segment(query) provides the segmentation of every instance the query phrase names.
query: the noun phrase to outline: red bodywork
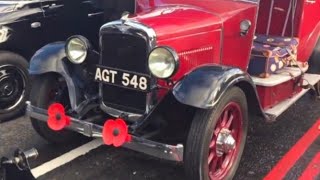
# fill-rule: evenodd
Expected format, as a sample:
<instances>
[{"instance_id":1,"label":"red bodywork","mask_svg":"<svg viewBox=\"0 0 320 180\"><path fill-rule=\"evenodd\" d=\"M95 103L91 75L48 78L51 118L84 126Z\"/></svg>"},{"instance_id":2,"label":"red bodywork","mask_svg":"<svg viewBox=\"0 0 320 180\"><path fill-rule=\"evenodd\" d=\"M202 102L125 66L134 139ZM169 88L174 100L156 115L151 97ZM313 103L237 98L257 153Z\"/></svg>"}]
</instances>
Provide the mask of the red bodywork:
<instances>
[{"instance_id":1,"label":"red bodywork","mask_svg":"<svg viewBox=\"0 0 320 180\"><path fill-rule=\"evenodd\" d=\"M286 25L287 11L290 5L290 0L274 0L273 9L269 10L272 5L272 0L260 0L260 6L256 32L258 34L267 34L271 35L291 37L291 36L298 37L300 42L298 48L298 60L303 62L307 62L311 55L314 49L316 43L319 38L320 34L320 1L308 0L301 0L297 1L296 13L292 24L292 15L290 12L288 20ZM257 88L260 99L261 104L263 108L269 108L276 104L301 91L301 88L299 88L295 85L294 81L288 81L277 86L271 87L267 87L257 86ZM268 29L268 23L270 23L269 32ZM270 15L270 10L272 12ZM270 17L270 22L268 21Z\"/></svg>"},{"instance_id":2,"label":"red bodywork","mask_svg":"<svg viewBox=\"0 0 320 180\"><path fill-rule=\"evenodd\" d=\"M290 0L275 0L274 3L274 8L273 8L269 34L272 35L283 36L283 31L285 36L292 36L300 38L300 44L298 50L298 57L299 61L307 62L311 54L320 35L320 0L297 0L297 8L294 22L293 27L291 18L290 17L285 29L285 20L287 15L286 11L290 5ZM267 34L268 20L270 13L271 0L261 0L260 2L259 17L257 23L257 28L256 33L263 34ZM293 16L290 12L289 17Z\"/></svg>"},{"instance_id":3,"label":"red bodywork","mask_svg":"<svg viewBox=\"0 0 320 180\"><path fill-rule=\"evenodd\" d=\"M260 102L261 105L263 109L272 108L275 104L279 103L284 100L285 100L289 97L291 97L300 92L302 89L301 87L297 86L297 80L295 79L296 80L291 80L280 84L280 85L270 87L258 86L257 87L257 91L259 96Z\"/></svg>"},{"instance_id":4,"label":"red bodywork","mask_svg":"<svg viewBox=\"0 0 320 180\"><path fill-rule=\"evenodd\" d=\"M255 28L256 17L258 8L256 4L237 1L221 0L214 0L210 1L200 0L183 0L183 6L180 0L164 0L152 2L156 5L152 7L148 3L143 7L147 8L139 13L133 18L146 25L154 29L157 35L157 44L173 47L178 53L180 57L180 69L172 79L177 80L194 68L204 64L221 64L238 67L246 71L248 65L252 42L254 34L254 28L251 29L248 35L243 37L240 36L240 22L245 19L250 20Z\"/></svg>"},{"instance_id":5,"label":"red bodywork","mask_svg":"<svg viewBox=\"0 0 320 180\"><path fill-rule=\"evenodd\" d=\"M258 3L253 1L217 0L138 0L138 13L132 18L154 29L157 36L157 45L169 46L175 49L178 53L180 57L180 66L178 71L172 79L177 81L194 69L205 64L220 64L230 66L234 66L246 71L248 67L253 39L254 34L263 34L290 37L297 37L301 40L298 49L298 61L307 62L320 35L320 1L310 0L297 0L296 9L294 20L292 20L293 15L287 11L294 1L290 0L262 0ZM262 107L267 108L299 92L299 89L292 88L293 82L287 82L274 87L257 87ZM246 36L240 36L240 23L244 20L248 20L252 22L251 28Z\"/></svg>"},{"instance_id":6,"label":"red bodywork","mask_svg":"<svg viewBox=\"0 0 320 180\"><path fill-rule=\"evenodd\" d=\"M138 0L138 12L134 18L147 25L153 28L157 34L158 45L167 45L176 49L180 54L183 63L178 73L174 79L179 79L182 75L201 64L216 63L238 67L246 71L248 65L252 40L254 33L267 34L268 20L271 16L269 35L290 36L298 37L300 41L298 52L298 59L303 62L307 61L311 54L320 35L320 1L312 0L298 0L294 22L294 26L290 17L285 28L286 11L290 5L289 0L274 0L274 8L270 12L271 0L261 0L259 5L251 2L230 0L184 0L182 3L181 0ZM244 37L239 36L239 24L243 19L248 19L253 23L250 31L248 35ZM289 17L293 16L290 12ZM257 26L255 23L257 17Z\"/></svg>"}]
</instances>

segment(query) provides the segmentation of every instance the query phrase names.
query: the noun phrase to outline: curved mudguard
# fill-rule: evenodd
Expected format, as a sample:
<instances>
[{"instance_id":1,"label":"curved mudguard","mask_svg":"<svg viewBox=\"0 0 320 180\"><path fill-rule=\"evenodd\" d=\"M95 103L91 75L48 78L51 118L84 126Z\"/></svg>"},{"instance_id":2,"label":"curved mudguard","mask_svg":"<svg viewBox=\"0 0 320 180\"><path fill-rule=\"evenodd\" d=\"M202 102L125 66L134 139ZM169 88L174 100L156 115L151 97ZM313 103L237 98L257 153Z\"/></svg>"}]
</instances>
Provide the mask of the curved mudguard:
<instances>
[{"instance_id":1,"label":"curved mudguard","mask_svg":"<svg viewBox=\"0 0 320 180\"><path fill-rule=\"evenodd\" d=\"M250 97L247 96L249 104L251 103L255 104L255 108L258 107L258 109L254 109L254 112L258 114L263 114L259 101L256 90L255 86L250 76L245 72L240 69L236 68L217 65L213 65L211 66L204 66L197 69L193 71L187 75L179 82L175 85L173 89L173 93L176 99L181 103L195 107L203 109L208 109L212 108L217 104L224 93L232 86L237 85L247 93L255 93L250 95Z\"/></svg>"},{"instance_id":2,"label":"curved mudguard","mask_svg":"<svg viewBox=\"0 0 320 180\"><path fill-rule=\"evenodd\" d=\"M67 73L67 69L65 65L62 60L66 57L65 50L64 45L65 47L65 42L59 42L55 43L49 44L43 47L35 53L35 54L31 59L29 69L29 73L33 75L46 73L49 72L57 72L62 74Z\"/></svg>"},{"instance_id":3,"label":"curved mudguard","mask_svg":"<svg viewBox=\"0 0 320 180\"><path fill-rule=\"evenodd\" d=\"M312 54L310 58L308 64L309 62L309 66L308 73L320 74L320 38L319 38Z\"/></svg>"},{"instance_id":4,"label":"curved mudguard","mask_svg":"<svg viewBox=\"0 0 320 180\"><path fill-rule=\"evenodd\" d=\"M70 101L72 109L77 111L77 107L81 102L81 94L79 90L79 89L75 83L77 81L73 79L69 71L66 61L67 61L65 51L65 42L57 42L55 43L49 44L43 47L35 53L35 55L31 58L29 67L29 71L30 75L38 75L53 72L57 73L61 75L65 78L68 88Z\"/></svg>"}]
</instances>

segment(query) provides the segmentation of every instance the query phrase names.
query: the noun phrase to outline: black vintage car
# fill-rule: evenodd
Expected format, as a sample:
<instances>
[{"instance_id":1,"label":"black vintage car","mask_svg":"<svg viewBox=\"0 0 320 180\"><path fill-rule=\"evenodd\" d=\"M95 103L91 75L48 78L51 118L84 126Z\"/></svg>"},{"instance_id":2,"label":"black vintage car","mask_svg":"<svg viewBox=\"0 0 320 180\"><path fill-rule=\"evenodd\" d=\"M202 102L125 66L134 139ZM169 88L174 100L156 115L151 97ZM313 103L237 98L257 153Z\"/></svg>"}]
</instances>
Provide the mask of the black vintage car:
<instances>
[{"instance_id":1,"label":"black vintage car","mask_svg":"<svg viewBox=\"0 0 320 180\"><path fill-rule=\"evenodd\" d=\"M0 122L4 120L12 118L21 112L24 108L25 101L30 90L30 81L28 75L28 61L35 52L37 50L49 42L64 40L71 35L76 34L86 35L97 47L98 37L97 32L102 23L106 20L104 15L103 0L20 0L22 1L1 0L0 3Z\"/></svg>"}]
</instances>

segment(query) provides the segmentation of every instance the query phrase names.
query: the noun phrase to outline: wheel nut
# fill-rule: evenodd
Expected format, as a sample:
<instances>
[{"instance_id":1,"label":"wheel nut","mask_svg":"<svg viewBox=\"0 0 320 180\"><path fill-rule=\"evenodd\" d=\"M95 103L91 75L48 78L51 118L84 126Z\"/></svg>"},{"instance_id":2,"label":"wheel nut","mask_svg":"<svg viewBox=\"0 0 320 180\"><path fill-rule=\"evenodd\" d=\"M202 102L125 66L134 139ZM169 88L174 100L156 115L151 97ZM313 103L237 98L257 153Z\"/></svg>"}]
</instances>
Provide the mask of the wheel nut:
<instances>
[{"instance_id":1,"label":"wheel nut","mask_svg":"<svg viewBox=\"0 0 320 180\"><path fill-rule=\"evenodd\" d=\"M217 138L216 145L216 152L218 157L221 157L224 153L228 153L232 150L235 149L236 144L235 140L232 135L230 130L228 129L223 128L219 133Z\"/></svg>"}]
</instances>

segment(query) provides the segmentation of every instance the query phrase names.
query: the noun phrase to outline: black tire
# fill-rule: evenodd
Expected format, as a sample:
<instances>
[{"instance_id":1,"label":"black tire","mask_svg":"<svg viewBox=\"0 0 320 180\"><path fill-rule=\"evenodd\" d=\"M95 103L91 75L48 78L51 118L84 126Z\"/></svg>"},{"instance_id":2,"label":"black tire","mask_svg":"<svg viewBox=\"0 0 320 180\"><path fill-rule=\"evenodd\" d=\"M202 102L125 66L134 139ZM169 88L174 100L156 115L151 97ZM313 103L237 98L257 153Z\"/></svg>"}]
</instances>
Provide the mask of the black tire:
<instances>
[{"instance_id":1,"label":"black tire","mask_svg":"<svg viewBox=\"0 0 320 180\"><path fill-rule=\"evenodd\" d=\"M23 57L17 54L5 51L0 51L0 71L4 72L6 73L0 73L0 122L12 119L17 117L23 113L25 109L25 102L28 98L30 91L31 84L29 79L28 68L28 64L27 60ZM9 88L9 92L7 91Z\"/></svg>"},{"instance_id":2,"label":"black tire","mask_svg":"<svg viewBox=\"0 0 320 180\"><path fill-rule=\"evenodd\" d=\"M209 144L212 142L210 138L214 137L213 132L219 118L223 112L225 107L230 103L234 103L238 104L239 109L241 109L242 119L243 122L241 126L242 130L238 138L241 138L241 143L237 144L235 154L230 156L235 158L233 158L233 163L229 166L230 168L226 171L224 178L216 178L221 179L229 180L233 178L239 165L244 148L248 129L248 114L246 97L244 93L241 89L237 87L233 87L226 92L220 100L215 109L205 110L201 109L196 112L195 116L191 125L187 140L186 149L184 156L185 167L186 173L188 178L192 180L209 180L209 167L208 162L209 152ZM210 179L216 179L215 177Z\"/></svg>"},{"instance_id":3,"label":"black tire","mask_svg":"<svg viewBox=\"0 0 320 180\"><path fill-rule=\"evenodd\" d=\"M37 107L47 109L52 103L57 102L61 103L65 105L69 103L69 99L68 94L65 94L60 98L54 100L49 94L56 89L57 84L59 84L59 75L54 73L51 73L33 77L33 84L31 90L30 98L31 104ZM77 138L78 134L74 132L66 130L58 131L54 131L49 128L46 123L33 118L31 118L31 122L33 127L38 134L45 139L50 142L56 144L61 144L70 142Z\"/></svg>"}]
</instances>

